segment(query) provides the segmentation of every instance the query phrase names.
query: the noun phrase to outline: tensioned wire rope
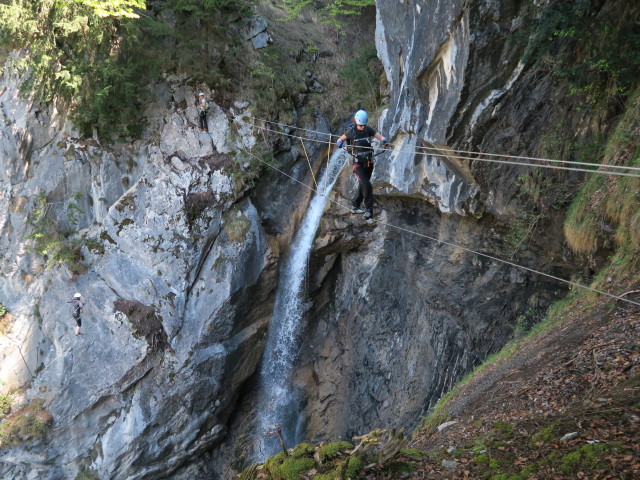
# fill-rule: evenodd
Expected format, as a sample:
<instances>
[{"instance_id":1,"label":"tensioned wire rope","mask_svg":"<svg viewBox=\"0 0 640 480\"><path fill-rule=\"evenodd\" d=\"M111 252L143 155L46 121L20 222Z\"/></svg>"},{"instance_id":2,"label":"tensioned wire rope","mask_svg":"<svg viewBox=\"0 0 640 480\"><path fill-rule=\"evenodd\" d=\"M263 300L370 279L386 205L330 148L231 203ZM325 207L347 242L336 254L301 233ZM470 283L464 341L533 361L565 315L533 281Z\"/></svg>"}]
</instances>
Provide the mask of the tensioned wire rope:
<instances>
[{"instance_id":1,"label":"tensioned wire rope","mask_svg":"<svg viewBox=\"0 0 640 480\"><path fill-rule=\"evenodd\" d=\"M592 174L599 174L640 178L640 174L601 170L594 170L560 166L556 165L540 164L521 162L513 162L505 160L491 159L479 157L473 157L459 156L442 153L423 152L400 147L393 150L396 153L405 153L426 156L441 157L451 159L459 159L511 165L524 166L557 170L574 171ZM333 145L333 142L293 134L280 131L263 126L255 125L256 128L293 138L331 145ZM624 167L609 165L592 164L600 167L619 168L628 168L636 170L640 170L635 167ZM375 149L372 147L358 147L364 149ZM395 145L389 143L390 147ZM443 148L438 151L445 151ZM581 164L580 162L575 162Z\"/></svg>"},{"instance_id":2,"label":"tensioned wire rope","mask_svg":"<svg viewBox=\"0 0 640 480\"><path fill-rule=\"evenodd\" d=\"M636 302L614 294L607 292L543 272L506 260L484 253L450 242L443 240L386 222L378 222L376 223L439 243L466 251L489 259L534 273L551 279L618 300L640 307L640 302ZM243 148L242 150L260 162L313 192L324 195L316 189L295 178L266 161L262 159ZM328 197L328 201L335 204L344 209L351 210L350 207Z\"/></svg>"},{"instance_id":3,"label":"tensioned wire rope","mask_svg":"<svg viewBox=\"0 0 640 480\"><path fill-rule=\"evenodd\" d=\"M494 157L519 159L553 163L570 164L628 170L640 171L640 167L634 167L617 165L593 163L536 157L501 154L464 150L460 150L452 149L447 146L438 147L420 146L416 145L414 148L418 150L430 150L441 151L445 149L449 152ZM302 127L298 127L278 122L268 120L248 115L240 115L255 120L276 125L295 130L303 130L311 133L328 136L330 143L332 137L337 136L330 133L318 131ZM586 172L592 173L594 171L585 169ZM395 144L388 144L394 146Z\"/></svg>"},{"instance_id":4,"label":"tensioned wire rope","mask_svg":"<svg viewBox=\"0 0 640 480\"><path fill-rule=\"evenodd\" d=\"M416 146L412 149L404 148L400 145L389 143L388 145L395 147L393 152L466 160L471 160L502 164L525 166L561 170L576 171L580 172L633 177L640 178L640 174L606 170L596 170L584 168L563 167L558 165L548 165L548 163L596 167L600 169L614 169L640 172L640 167L636 167L565 160L523 156L489 153L465 150L451 149L445 146L441 147ZM275 125L292 130L299 130L328 137L330 140L322 140L308 136L297 135L254 124L256 128L302 140L312 141L318 143L333 144L332 139L335 135L328 133L268 120L249 115L237 114L237 116ZM546 162L541 164L533 163L501 160L497 158L515 159L531 161ZM438 152L450 152L456 154L478 155L473 157L459 155L454 155ZM227 110L235 116L234 112ZM496 158L485 158L487 157L498 157Z\"/></svg>"}]
</instances>

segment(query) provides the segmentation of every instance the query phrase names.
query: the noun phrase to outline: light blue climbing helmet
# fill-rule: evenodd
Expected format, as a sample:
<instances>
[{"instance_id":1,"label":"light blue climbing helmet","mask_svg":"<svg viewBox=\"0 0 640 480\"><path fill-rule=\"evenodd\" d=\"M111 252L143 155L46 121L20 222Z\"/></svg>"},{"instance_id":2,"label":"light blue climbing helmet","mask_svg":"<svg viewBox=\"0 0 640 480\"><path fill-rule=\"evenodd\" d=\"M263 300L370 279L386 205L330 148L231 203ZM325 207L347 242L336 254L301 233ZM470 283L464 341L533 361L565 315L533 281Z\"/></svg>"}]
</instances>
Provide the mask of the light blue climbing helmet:
<instances>
[{"instance_id":1,"label":"light blue climbing helmet","mask_svg":"<svg viewBox=\"0 0 640 480\"><path fill-rule=\"evenodd\" d=\"M354 117L356 124L361 125L367 125L368 121L368 115L365 110L360 110L358 111L357 111Z\"/></svg>"}]
</instances>

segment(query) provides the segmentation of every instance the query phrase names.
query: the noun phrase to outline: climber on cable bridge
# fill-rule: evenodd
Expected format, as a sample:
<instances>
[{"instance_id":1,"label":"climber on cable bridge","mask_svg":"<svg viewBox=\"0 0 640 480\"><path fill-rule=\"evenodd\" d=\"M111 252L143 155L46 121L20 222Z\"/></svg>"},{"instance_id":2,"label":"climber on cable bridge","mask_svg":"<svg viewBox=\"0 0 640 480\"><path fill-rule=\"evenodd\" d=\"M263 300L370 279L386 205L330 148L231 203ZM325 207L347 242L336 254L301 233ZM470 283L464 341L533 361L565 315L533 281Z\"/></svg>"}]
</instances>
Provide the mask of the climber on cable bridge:
<instances>
[{"instance_id":1,"label":"climber on cable bridge","mask_svg":"<svg viewBox=\"0 0 640 480\"><path fill-rule=\"evenodd\" d=\"M370 219L373 215L373 189L370 181L373 171L373 148L371 144L371 138L377 138L387 149L387 140L381 134L371 127L367 125L368 121L368 114L363 110L359 110L354 117L354 125L349 128L337 141L337 146L341 149L347 140L346 148L348 152L353 158L353 171L358 180L358 191L356 196L352 201L352 213L364 213L365 218ZM360 207L363 202L364 210Z\"/></svg>"}]
</instances>

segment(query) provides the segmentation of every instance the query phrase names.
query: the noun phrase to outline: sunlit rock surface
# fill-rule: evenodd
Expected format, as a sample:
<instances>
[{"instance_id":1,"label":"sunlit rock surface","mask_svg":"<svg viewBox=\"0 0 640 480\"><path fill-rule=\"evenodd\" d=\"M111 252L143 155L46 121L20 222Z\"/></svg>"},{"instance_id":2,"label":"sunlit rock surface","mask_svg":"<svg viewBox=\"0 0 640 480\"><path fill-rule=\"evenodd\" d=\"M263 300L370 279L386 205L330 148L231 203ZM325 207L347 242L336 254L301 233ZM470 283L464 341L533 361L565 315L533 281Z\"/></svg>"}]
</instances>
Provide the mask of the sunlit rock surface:
<instances>
[{"instance_id":1,"label":"sunlit rock surface","mask_svg":"<svg viewBox=\"0 0 640 480\"><path fill-rule=\"evenodd\" d=\"M94 141L81 141L67 123L53 111L17 97L15 79L4 77L5 88L0 97L6 120L0 131L2 202L0 250L2 254L1 300L17 321L2 342L2 380L12 385L32 381L22 401L42 397L55 422L45 445L36 441L0 451L0 472L3 478L75 478L81 467L97 471L101 478L163 478L187 459L215 444L225 432L227 417L243 382L256 368L269 311L261 309L274 282L269 269L274 262L254 205L247 199L235 199L233 182L224 169L232 160L225 154L235 148L227 136L232 120L216 106L209 119L211 136L191 126L195 108L176 107L196 94L182 86L163 87L171 108L154 109L164 125L159 141L106 146ZM82 264L75 274L62 264L45 271L43 258L29 251L33 241L26 238L35 230L28 220L40 192L46 193L46 216L57 230L72 232L69 240L81 241ZM82 334L76 337L67 300L78 290L85 300Z\"/></svg>"}]
</instances>

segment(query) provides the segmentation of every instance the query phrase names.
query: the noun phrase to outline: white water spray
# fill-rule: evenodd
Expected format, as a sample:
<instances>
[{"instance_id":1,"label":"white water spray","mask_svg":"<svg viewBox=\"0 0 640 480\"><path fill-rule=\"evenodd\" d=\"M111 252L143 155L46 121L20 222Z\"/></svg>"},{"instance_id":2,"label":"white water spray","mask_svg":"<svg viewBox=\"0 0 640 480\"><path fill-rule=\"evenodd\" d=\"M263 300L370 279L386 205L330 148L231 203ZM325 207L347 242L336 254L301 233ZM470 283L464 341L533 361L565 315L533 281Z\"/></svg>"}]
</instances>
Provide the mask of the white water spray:
<instances>
[{"instance_id":1,"label":"white water spray","mask_svg":"<svg viewBox=\"0 0 640 480\"><path fill-rule=\"evenodd\" d=\"M319 223L328 200L328 196L347 159L346 153L338 149L331 157L327 168L318 182L318 190L312 198L302 223L294 239L279 278L274 309L261 364L255 436L258 446L254 454L256 461L262 461L267 457L275 453L279 446L278 439L265 437L271 426L278 425L281 429L287 447L299 443L302 430L300 415L302 407L302 400L292 383L292 371L297 358L302 327L301 323L307 308L305 301L303 289L307 271L308 258Z\"/></svg>"}]
</instances>

